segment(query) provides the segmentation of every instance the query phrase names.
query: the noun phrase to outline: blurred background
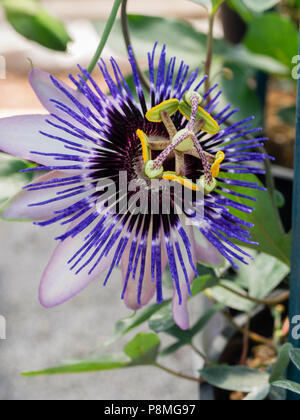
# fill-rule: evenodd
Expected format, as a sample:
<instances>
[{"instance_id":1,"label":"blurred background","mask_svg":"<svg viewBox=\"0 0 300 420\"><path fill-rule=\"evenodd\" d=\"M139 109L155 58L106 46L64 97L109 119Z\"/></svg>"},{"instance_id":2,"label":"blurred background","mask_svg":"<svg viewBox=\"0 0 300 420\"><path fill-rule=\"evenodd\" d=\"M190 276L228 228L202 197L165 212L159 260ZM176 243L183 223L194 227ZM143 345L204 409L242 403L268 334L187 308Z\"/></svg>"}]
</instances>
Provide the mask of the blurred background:
<instances>
[{"instance_id":1,"label":"blurred background","mask_svg":"<svg viewBox=\"0 0 300 420\"><path fill-rule=\"evenodd\" d=\"M105 290L96 282L72 301L59 308L47 311L40 306L37 295L40 276L55 246L56 228L43 229L27 224L8 223L0 220L1 243L0 262L0 315L5 315L7 322L7 341L0 341L0 399L179 399L198 399L198 386L187 382L174 382L173 378L147 368L76 376L30 379L21 377L20 372L56 365L63 355L67 358L88 357L87 349L97 349L112 334L116 320L130 315L120 302L120 276L116 273ZM265 132L270 138L268 149L277 159L274 171L280 189L291 190L292 179L296 85L290 74L294 65L290 59L297 54L297 25L299 21L299 4L297 0L277 2L276 9L269 11L267 17L263 14L264 10L247 9L247 2L233 0L225 3L217 18L214 33L216 39L213 75L223 88L225 100L240 108L242 116L257 115L257 124L263 124ZM45 112L29 86L27 78L32 65L52 73L66 81L69 73L76 73L76 63L87 66L96 49L112 4L112 0L48 0L37 2L33 0L0 0L0 55L5 58L6 74L0 81L0 117ZM208 17L206 9L191 1L183 0L128 0L129 21L134 48L142 67L146 68L146 52L151 49L155 41L167 44L170 57L176 55L190 64L192 68L204 66ZM105 59L113 55L117 57L122 69L128 75L129 67L118 21L103 54ZM24 184L24 179L18 174L8 182L0 160L0 200L4 201ZM195 365L190 352L185 349L170 360L176 369L192 373ZM290 205L288 196L283 211L286 215L285 221L288 228ZM28 17L29 26L23 25L19 15ZM47 15L40 16L40 9L35 10L37 3ZM98 82L103 84L99 74ZM40 22L48 22L45 26Z\"/></svg>"}]
</instances>

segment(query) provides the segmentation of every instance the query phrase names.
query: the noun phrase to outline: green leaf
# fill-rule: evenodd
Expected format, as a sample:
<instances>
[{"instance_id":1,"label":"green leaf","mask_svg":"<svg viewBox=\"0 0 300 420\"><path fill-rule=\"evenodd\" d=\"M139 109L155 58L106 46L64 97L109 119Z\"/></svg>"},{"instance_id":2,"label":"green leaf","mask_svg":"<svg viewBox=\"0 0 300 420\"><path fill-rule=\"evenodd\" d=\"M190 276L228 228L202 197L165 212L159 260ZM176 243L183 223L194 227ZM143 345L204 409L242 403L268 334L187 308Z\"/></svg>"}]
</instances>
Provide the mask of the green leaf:
<instances>
[{"instance_id":1,"label":"green leaf","mask_svg":"<svg viewBox=\"0 0 300 420\"><path fill-rule=\"evenodd\" d=\"M213 12L216 12L217 10L225 0L212 0L213 10Z\"/></svg>"},{"instance_id":2,"label":"green leaf","mask_svg":"<svg viewBox=\"0 0 300 420\"><path fill-rule=\"evenodd\" d=\"M290 354L290 360L294 363L296 367L300 370L300 350L298 349L291 349Z\"/></svg>"},{"instance_id":3,"label":"green leaf","mask_svg":"<svg viewBox=\"0 0 300 420\"><path fill-rule=\"evenodd\" d=\"M190 24L174 19L168 19L157 17L128 15L132 42L137 58L144 60L148 52L153 49L153 44L157 41L160 45L167 44L168 57L174 56L179 57L177 64L178 66L183 59L193 70L197 67L203 68L203 64L206 58L207 38L205 34L197 32ZM287 67L281 63L269 57L259 55L251 53L244 45L238 46L233 49L231 45L221 40L215 39L214 46L214 67L213 72L216 73L223 67L225 62L243 65L276 74L289 75L289 66ZM109 39L108 44L113 51L119 54L127 54L124 43L120 42L122 35L120 21L118 20L115 24ZM102 35L105 22L95 22L94 25L98 33ZM233 84L236 88L237 83Z\"/></svg>"},{"instance_id":4,"label":"green leaf","mask_svg":"<svg viewBox=\"0 0 300 420\"><path fill-rule=\"evenodd\" d=\"M225 67L226 65L235 64L241 67L246 67L245 72L250 76L249 68L260 70L265 72L269 74L288 76L290 75L290 71L289 67L283 64L277 60L273 58L266 55L256 54L247 49L244 45L240 44L232 48L232 46L221 40L216 40L215 45L215 50L224 60L223 66Z\"/></svg>"},{"instance_id":5,"label":"green leaf","mask_svg":"<svg viewBox=\"0 0 300 420\"><path fill-rule=\"evenodd\" d=\"M64 363L60 366L39 371L23 373L23 376L34 376L49 375L66 374L83 373L101 371L123 368L128 368L133 366L146 365L153 365L155 362L159 351L160 341L158 337L154 334L138 334L134 339L125 346L125 354L105 355L93 358L80 360L76 360Z\"/></svg>"},{"instance_id":6,"label":"green leaf","mask_svg":"<svg viewBox=\"0 0 300 420\"><path fill-rule=\"evenodd\" d=\"M215 14L221 5L226 0L190 0L205 7L210 13L211 14Z\"/></svg>"},{"instance_id":7,"label":"green leaf","mask_svg":"<svg viewBox=\"0 0 300 420\"><path fill-rule=\"evenodd\" d=\"M247 8L245 4L243 1L239 0L227 0L228 4L228 6L237 12L245 22L250 22L253 18L254 15L248 7Z\"/></svg>"},{"instance_id":8,"label":"green leaf","mask_svg":"<svg viewBox=\"0 0 300 420\"><path fill-rule=\"evenodd\" d=\"M251 232L252 240L259 243L259 246L253 245L246 245L249 247L267 254L271 255L285 263L286 265L290 266L291 240L291 234L284 234L279 227L278 222L277 214L274 208L270 194L266 191L262 191L250 188L245 188L230 186L230 189L243 193L257 199L256 203L249 202L247 199L236 197L235 200L240 203L252 206L256 209L252 214L247 214L238 210L231 209L231 212L238 217L255 225ZM259 187L263 187L263 185L254 174L228 174L222 173L219 178L224 178L256 183Z\"/></svg>"},{"instance_id":9,"label":"green leaf","mask_svg":"<svg viewBox=\"0 0 300 420\"><path fill-rule=\"evenodd\" d=\"M269 392L269 397L270 401L285 401L286 399L287 394L286 390L285 390L281 388L271 386L270 393Z\"/></svg>"},{"instance_id":10,"label":"green leaf","mask_svg":"<svg viewBox=\"0 0 300 420\"><path fill-rule=\"evenodd\" d=\"M202 266L203 265L198 264L197 268L197 272L201 275L200 276L194 279L191 287L191 291L192 297L196 296L198 294L203 292L207 289L216 286L219 282L220 281L215 274L214 270L210 268Z\"/></svg>"},{"instance_id":11,"label":"green leaf","mask_svg":"<svg viewBox=\"0 0 300 420\"><path fill-rule=\"evenodd\" d=\"M136 312L131 316L127 318L121 320L116 323L114 334L102 345L106 346L110 345L117 340L123 336L127 334L147 321L156 313L160 313L159 317L163 316L160 312L167 314L168 311L168 318L172 317L172 326L174 324L169 305L170 305L170 300L167 300L161 304L155 304L149 305ZM208 288L215 286L219 281L214 274L213 270L198 266L198 272L200 273L204 272L208 274L202 275L194 280L191 287L192 297L193 297L202 292ZM152 331L157 331L154 327ZM169 309L165 309L168 305Z\"/></svg>"},{"instance_id":12,"label":"green leaf","mask_svg":"<svg viewBox=\"0 0 300 420\"><path fill-rule=\"evenodd\" d=\"M57 19L47 13L36 0L0 0L0 3L3 7L8 21L16 31L28 39L34 41L47 48L59 51L66 51L67 46L71 39L66 30L64 24Z\"/></svg>"},{"instance_id":13,"label":"green leaf","mask_svg":"<svg viewBox=\"0 0 300 420\"><path fill-rule=\"evenodd\" d=\"M270 379L270 383L272 384L277 381L281 379L284 375L286 370L288 367L290 360L289 354L292 348L293 348L291 344L287 343L280 349L276 363L273 365Z\"/></svg>"},{"instance_id":14,"label":"green leaf","mask_svg":"<svg viewBox=\"0 0 300 420\"><path fill-rule=\"evenodd\" d=\"M33 177L33 173L31 172L23 173L19 172L32 166L31 164L21 159L15 158L4 154L0 154L0 204L4 203L16 194L27 184L32 181ZM0 214L1 216L1 209Z\"/></svg>"},{"instance_id":15,"label":"green leaf","mask_svg":"<svg viewBox=\"0 0 300 420\"><path fill-rule=\"evenodd\" d=\"M220 81L220 84L223 91L222 99L222 105L225 106L229 103L233 103L236 106L238 106L240 111L230 119L234 122L238 122L250 116L248 115L255 115L257 125L261 124L263 116L263 110L256 92L249 87L248 80L254 75L253 70L241 65L228 63L224 62L224 67L229 68L232 72L234 76L233 80L229 80L223 77Z\"/></svg>"},{"instance_id":16,"label":"green leaf","mask_svg":"<svg viewBox=\"0 0 300 420\"><path fill-rule=\"evenodd\" d=\"M283 381L278 381L273 383L272 385L276 387L290 391L300 395L300 384L291 381L285 380L281 380Z\"/></svg>"},{"instance_id":17,"label":"green leaf","mask_svg":"<svg viewBox=\"0 0 300 420\"><path fill-rule=\"evenodd\" d=\"M233 366L234 367L224 366L216 366L212 367L207 367L200 371L202 378L206 380L209 384L218 388L223 389L229 391L234 391L245 392L247 393L257 391L257 389L263 387L268 386L269 376L267 373L245 367Z\"/></svg>"},{"instance_id":18,"label":"green leaf","mask_svg":"<svg viewBox=\"0 0 300 420\"><path fill-rule=\"evenodd\" d=\"M159 311L167 305L168 305L170 301L166 301L161 304L157 304L149 305L142 309L136 312L130 317L121 320L116 323L114 334L104 343L105 347L111 344L134 329L141 325L152 317L152 315Z\"/></svg>"},{"instance_id":19,"label":"green leaf","mask_svg":"<svg viewBox=\"0 0 300 420\"><path fill-rule=\"evenodd\" d=\"M276 59L288 67L292 68L292 57L296 55L298 50L298 32L292 21L286 17L276 13L269 13L264 15L258 15L250 22L249 27L244 43L254 53L266 55Z\"/></svg>"},{"instance_id":20,"label":"green leaf","mask_svg":"<svg viewBox=\"0 0 300 420\"><path fill-rule=\"evenodd\" d=\"M233 293L219 286L216 286L210 290L211 296L217 301L222 303L226 306L239 311L248 313L257 305L245 298L240 297ZM235 283L232 281L222 280L221 283L222 284L237 292L241 294L246 294L245 290L241 288Z\"/></svg>"},{"instance_id":21,"label":"green leaf","mask_svg":"<svg viewBox=\"0 0 300 420\"><path fill-rule=\"evenodd\" d=\"M168 304L170 305L164 307L153 315L150 319L149 321L149 325L150 329L157 333L164 332L165 332L174 327L174 323L171 304Z\"/></svg>"},{"instance_id":22,"label":"green leaf","mask_svg":"<svg viewBox=\"0 0 300 420\"><path fill-rule=\"evenodd\" d=\"M247 397L244 398L244 401L260 401L265 400L268 395L269 395L271 388L271 386L269 385L262 385L264 386L260 387L257 389L248 394Z\"/></svg>"},{"instance_id":23,"label":"green leaf","mask_svg":"<svg viewBox=\"0 0 300 420\"><path fill-rule=\"evenodd\" d=\"M122 355L105 355L95 358L83 360L73 361L64 364L60 366L34 372L27 372L23 373L23 376L31 377L36 376L47 375L68 374L83 373L100 371L111 370L115 369L128 367L131 361L126 356L121 354Z\"/></svg>"},{"instance_id":24,"label":"green leaf","mask_svg":"<svg viewBox=\"0 0 300 420\"><path fill-rule=\"evenodd\" d=\"M140 333L129 343L125 346L124 351L127 356L130 357L131 361L130 366L146 365L153 365L157 358L159 350L160 345L160 341L159 337L155 334L151 333L150 334Z\"/></svg>"},{"instance_id":25,"label":"green leaf","mask_svg":"<svg viewBox=\"0 0 300 420\"><path fill-rule=\"evenodd\" d=\"M277 288L290 272L290 268L275 257L262 253L253 253L254 261L249 262L249 265L240 264L240 269L236 274L236 281L247 288L250 296L259 299L264 299L268 297L271 292Z\"/></svg>"},{"instance_id":26,"label":"green leaf","mask_svg":"<svg viewBox=\"0 0 300 420\"><path fill-rule=\"evenodd\" d=\"M280 2L280 0L243 0L244 4L251 10L255 12L259 12L261 13L265 11L270 9Z\"/></svg>"},{"instance_id":27,"label":"green leaf","mask_svg":"<svg viewBox=\"0 0 300 420\"><path fill-rule=\"evenodd\" d=\"M206 312L196 323L191 329L184 331L175 326L175 324L173 328L166 331L169 334L179 339L179 341L171 345L165 349L161 352L161 356L166 356L171 354L177 351L182 347L191 343L194 337L202 331L215 314L224 308L224 306L222 303L215 306L211 309Z\"/></svg>"}]
</instances>

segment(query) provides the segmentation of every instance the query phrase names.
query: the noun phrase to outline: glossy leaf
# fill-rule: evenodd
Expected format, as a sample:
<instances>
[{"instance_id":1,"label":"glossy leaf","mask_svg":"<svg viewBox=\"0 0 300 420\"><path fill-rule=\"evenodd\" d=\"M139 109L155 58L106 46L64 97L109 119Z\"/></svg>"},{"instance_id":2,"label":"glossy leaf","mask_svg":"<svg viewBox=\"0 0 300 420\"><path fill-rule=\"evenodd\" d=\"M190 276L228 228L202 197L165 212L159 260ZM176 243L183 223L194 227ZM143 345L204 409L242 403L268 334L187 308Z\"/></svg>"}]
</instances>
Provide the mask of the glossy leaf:
<instances>
[{"instance_id":1,"label":"glossy leaf","mask_svg":"<svg viewBox=\"0 0 300 420\"><path fill-rule=\"evenodd\" d=\"M158 355L160 344L160 340L156 334L150 333L151 334L140 333L129 343L125 346L124 351L127 356L130 357L131 361L130 366L144 365L150 365L154 364Z\"/></svg>"},{"instance_id":2,"label":"glossy leaf","mask_svg":"<svg viewBox=\"0 0 300 420\"><path fill-rule=\"evenodd\" d=\"M69 374L94 372L124 368L141 365L149 365L154 364L160 347L160 339L154 334L138 334L132 341L127 344L124 350L125 354L108 355L104 355L97 357L88 359L76 360L64 363L59 366L39 371L29 372L23 373L23 376L30 376L28 377L46 375Z\"/></svg>"},{"instance_id":3,"label":"glossy leaf","mask_svg":"<svg viewBox=\"0 0 300 420\"><path fill-rule=\"evenodd\" d=\"M205 34L197 32L190 24L174 19L168 19L157 17L128 15L132 41L137 59L145 59L148 52L152 50L155 42L158 42L159 46L166 44L167 48L168 57L174 56L179 57L178 66L183 59L193 69L197 67L203 70L203 63L206 57L207 37ZM248 50L245 46L241 45L234 48L223 40L215 39L214 46L214 61L215 71L217 72L223 67L225 62L234 63L240 65L244 65L271 73L289 75L289 67L284 66L281 62L270 57L254 54ZM126 55L126 50L124 46L120 41L122 34L120 21L117 21L111 34L109 39L108 44L113 51L117 53ZM93 23L98 33L102 34L104 27L104 22ZM188 45L186 41L188 38Z\"/></svg>"},{"instance_id":4,"label":"glossy leaf","mask_svg":"<svg viewBox=\"0 0 300 420\"><path fill-rule=\"evenodd\" d=\"M224 3L225 0L190 0L192 1L203 6L212 14L216 13L217 9L218 10L222 3Z\"/></svg>"},{"instance_id":5,"label":"glossy leaf","mask_svg":"<svg viewBox=\"0 0 300 420\"><path fill-rule=\"evenodd\" d=\"M116 323L114 334L104 343L105 347L111 344L134 329L138 327L150 319L152 315L159 311L167 305L168 305L170 301L166 301L161 304L155 304L149 305L142 309L136 312L131 316L127 318L121 320Z\"/></svg>"},{"instance_id":6,"label":"glossy leaf","mask_svg":"<svg viewBox=\"0 0 300 420\"><path fill-rule=\"evenodd\" d=\"M259 246L254 245L249 246L254 249L273 256L277 258L289 266L290 264L291 242L291 234L284 234L279 227L278 222L277 214L275 210L270 196L268 192L253 189L236 187L231 187L233 190L238 191L251 196L257 199L256 204L246 199L236 197L235 200L240 203L252 206L256 209L252 214L246 214L233 208L231 212L244 220L254 224L254 228L251 230L252 240L259 243ZM263 188L262 184L255 175L249 174L225 174L221 173L220 178L233 178L237 180L250 182L259 184L257 185Z\"/></svg>"},{"instance_id":7,"label":"glossy leaf","mask_svg":"<svg viewBox=\"0 0 300 420\"><path fill-rule=\"evenodd\" d=\"M169 304L169 305L162 308L151 317L149 321L149 325L150 329L157 333L164 332L165 332L169 330L174 327L174 323L171 304Z\"/></svg>"},{"instance_id":8,"label":"glossy leaf","mask_svg":"<svg viewBox=\"0 0 300 420\"><path fill-rule=\"evenodd\" d=\"M280 0L242 0L247 7L251 10L255 12L260 12L260 13L270 9L280 2Z\"/></svg>"},{"instance_id":9,"label":"glossy leaf","mask_svg":"<svg viewBox=\"0 0 300 420\"><path fill-rule=\"evenodd\" d=\"M249 49L255 53L269 56L279 61L288 67L292 67L292 57L295 56L298 50L298 33L296 27L290 19L277 13L268 13L268 14L256 16L249 24L249 28L244 43Z\"/></svg>"},{"instance_id":10,"label":"glossy leaf","mask_svg":"<svg viewBox=\"0 0 300 420\"><path fill-rule=\"evenodd\" d=\"M212 318L212 317L225 307L222 303L218 304L206 312L195 324L190 330L183 331L175 325L171 328L165 331L167 333L175 337L179 340L165 349L161 352L161 356L166 356L171 354L177 351L182 347L186 345L191 343L194 337L201 332Z\"/></svg>"},{"instance_id":11,"label":"glossy leaf","mask_svg":"<svg viewBox=\"0 0 300 420\"><path fill-rule=\"evenodd\" d=\"M248 396L244 398L244 401L260 401L265 400L268 395L269 395L271 388L271 386L269 385L264 385L261 387L259 387L247 395Z\"/></svg>"},{"instance_id":12,"label":"glossy leaf","mask_svg":"<svg viewBox=\"0 0 300 420\"><path fill-rule=\"evenodd\" d=\"M232 64L228 62L224 62L224 67L229 68L233 74L233 79L229 80L225 77L220 78L220 83L223 93L221 100L221 106L225 106L230 102L239 108L239 112L234 115L230 120L234 122L238 122L245 118L247 118L251 115L255 115L256 119L255 123L258 125L262 124L263 114L262 106L255 91L249 87L248 81L254 77L254 70L241 64Z\"/></svg>"},{"instance_id":13,"label":"glossy leaf","mask_svg":"<svg viewBox=\"0 0 300 420\"><path fill-rule=\"evenodd\" d=\"M242 298L220 286L216 286L210 290L211 296L217 301L222 303L226 306L239 311L246 312L250 312L256 305L247 299ZM241 294L246 294L246 291L238 286L237 284L232 281L222 280L220 283Z\"/></svg>"},{"instance_id":14,"label":"glossy leaf","mask_svg":"<svg viewBox=\"0 0 300 420\"><path fill-rule=\"evenodd\" d=\"M291 349L290 352L290 358L291 360L300 371L300 350L298 349Z\"/></svg>"},{"instance_id":15,"label":"glossy leaf","mask_svg":"<svg viewBox=\"0 0 300 420\"><path fill-rule=\"evenodd\" d=\"M60 366L34 372L29 372L23 373L23 376L29 376L27 377L46 375L68 374L83 373L101 371L117 369L127 367L129 366L130 360L126 356L122 355L105 355L95 358L83 360L73 361L64 364Z\"/></svg>"},{"instance_id":16,"label":"glossy leaf","mask_svg":"<svg viewBox=\"0 0 300 420\"><path fill-rule=\"evenodd\" d=\"M276 363L273 365L271 374L270 381L271 384L279 380L284 376L285 372L288 367L290 360L289 354L292 348L291 344L287 343L280 349Z\"/></svg>"},{"instance_id":17,"label":"glossy leaf","mask_svg":"<svg viewBox=\"0 0 300 420\"><path fill-rule=\"evenodd\" d=\"M201 377L207 381L211 385L224 390L231 391L247 392L246 393L257 391L257 389L261 387L268 386L269 377L268 373L255 370L246 367L234 366L233 367L227 366L214 366L210 367L207 367L200 371Z\"/></svg>"},{"instance_id":18,"label":"glossy leaf","mask_svg":"<svg viewBox=\"0 0 300 420\"><path fill-rule=\"evenodd\" d=\"M293 392L300 395L300 384L291 381L285 380L281 380L283 381L278 381L273 383L272 385L288 391Z\"/></svg>"},{"instance_id":19,"label":"glossy leaf","mask_svg":"<svg viewBox=\"0 0 300 420\"><path fill-rule=\"evenodd\" d=\"M237 283L248 290L250 296L260 299L264 299L268 297L271 292L277 288L290 272L290 268L275 257L262 253L252 252L254 260L249 262L249 265L239 264L240 268L236 274L235 279Z\"/></svg>"},{"instance_id":20,"label":"glossy leaf","mask_svg":"<svg viewBox=\"0 0 300 420\"><path fill-rule=\"evenodd\" d=\"M31 164L21 159L15 158L4 154L0 154L0 204L4 203L4 202L12 197L20 191L26 184L30 183L33 178L33 172L22 173L19 172L23 170L29 168ZM1 216L1 210L0 213Z\"/></svg>"},{"instance_id":21,"label":"glossy leaf","mask_svg":"<svg viewBox=\"0 0 300 420\"><path fill-rule=\"evenodd\" d=\"M1 0L0 3L4 9L8 21L16 31L28 39L36 42L47 48L59 51L66 51L67 46L71 39L67 32L63 23L46 12L38 1L34 0Z\"/></svg>"},{"instance_id":22,"label":"glossy leaf","mask_svg":"<svg viewBox=\"0 0 300 420\"><path fill-rule=\"evenodd\" d=\"M173 319L172 308L171 301L167 302L157 311L152 315L149 321L149 326L155 333L165 332L168 334L181 339L186 332L183 331L176 326ZM212 269L202 266L198 264L197 270L200 275L199 277L194 279L191 289L191 293L192 297L193 297L218 284L219 280Z\"/></svg>"},{"instance_id":23,"label":"glossy leaf","mask_svg":"<svg viewBox=\"0 0 300 420\"><path fill-rule=\"evenodd\" d=\"M207 289L216 286L219 282L220 281L216 276L213 270L213 269L208 268L198 265L197 269L198 273L204 272L208 273L200 276L193 281L191 289L192 296L196 296L198 294L203 292Z\"/></svg>"}]
</instances>

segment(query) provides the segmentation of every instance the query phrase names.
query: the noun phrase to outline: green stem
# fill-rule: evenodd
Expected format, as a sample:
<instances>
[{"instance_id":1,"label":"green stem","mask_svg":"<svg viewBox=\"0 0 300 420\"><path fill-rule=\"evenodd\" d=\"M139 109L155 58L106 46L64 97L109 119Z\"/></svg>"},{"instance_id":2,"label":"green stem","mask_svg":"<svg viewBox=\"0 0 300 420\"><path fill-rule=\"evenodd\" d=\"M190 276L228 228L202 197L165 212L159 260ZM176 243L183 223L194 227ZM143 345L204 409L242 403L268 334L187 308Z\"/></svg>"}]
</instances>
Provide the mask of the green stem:
<instances>
[{"instance_id":1,"label":"green stem","mask_svg":"<svg viewBox=\"0 0 300 420\"><path fill-rule=\"evenodd\" d=\"M205 91L207 92L210 88L210 84L211 68L213 55L214 39L213 31L215 18L215 14L213 12L209 18L209 30L207 40L207 54L205 66L205 73L208 77L205 83Z\"/></svg>"},{"instance_id":2,"label":"green stem","mask_svg":"<svg viewBox=\"0 0 300 420\"><path fill-rule=\"evenodd\" d=\"M130 47L132 48L132 43L131 41L129 25L127 13L127 1L129 0L123 0L121 11L121 21L122 31L127 50L128 51ZM149 81L146 77L142 70L140 68L138 64L138 62L132 49L133 59L134 58L137 70L142 84L147 91L150 92L150 85Z\"/></svg>"},{"instance_id":3,"label":"green stem","mask_svg":"<svg viewBox=\"0 0 300 420\"><path fill-rule=\"evenodd\" d=\"M103 51L108 39L112 29L117 16L117 14L123 0L114 0L114 3L112 8L111 13L108 19L102 36L98 47L96 52L89 65L87 70L91 74L95 68Z\"/></svg>"},{"instance_id":4,"label":"green stem","mask_svg":"<svg viewBox=\"0 0 300 420\"><path fill-rule=\"evenodd\" d=\"M260 335L250 331L248 331L244 328L243 327L238 325L231 316L230 314L225 311L220 311L223 316L235 329L243 334L248 334L248 337L255 343L267 345L269 347L274 348L275 346L272 340L266 338Z\"/></svg>"},{"instance_id":5,"label":"green stem","mask_svg":"<svg viewBox=\"0 0 300 420\"><path fill-rule=\"evenodd\" d=\"M196 354L202 358L208 366L212 365L212 362L209 361L204 353L203 353L192 343L190 343L190 346Z\"/></svg>"},{"instance_id":6,"label":"green stem","mask_svg":"<svg viewBox=\"0 0 300 420\"><path fill-rule=\"evenodd\" d=\"M288 291L287 291L283 293L278 297L277 298L268 300L258 299L245 294L239 292L223 284L220 284L220 288L221 287L229 292L249 301L260 305L272 306L276 306L288 300L290 296L290 292Z\"/></svg>"},{"instance_id":7,"label":"green stem","mask_svg":"<svg viewBox=\"0 0 300 420\"><path fill-rule=\"evenodd\" d=\"M154 366L155 366L161 370L163 370L163 371L179 378L195 382L199 383L203 383L204 381L203 379L199 378L197 378L182 374L178 372L172 370L158 363L155 363Z\"/></svg>"}]
</instances>

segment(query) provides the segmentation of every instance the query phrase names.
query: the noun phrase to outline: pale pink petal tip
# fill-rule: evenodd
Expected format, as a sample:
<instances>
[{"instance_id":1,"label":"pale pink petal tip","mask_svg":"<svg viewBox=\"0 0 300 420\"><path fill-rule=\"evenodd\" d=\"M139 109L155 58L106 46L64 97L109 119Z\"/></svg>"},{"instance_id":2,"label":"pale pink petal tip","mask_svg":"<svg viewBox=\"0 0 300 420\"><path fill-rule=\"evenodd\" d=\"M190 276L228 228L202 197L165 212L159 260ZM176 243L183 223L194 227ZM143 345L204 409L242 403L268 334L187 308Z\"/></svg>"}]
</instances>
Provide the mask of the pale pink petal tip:
<instances>
[{"instance_id":1,"label":"pale pink petal tip","mask_svg":"<svg viewBox=\"0 0 300 420\"><path fill-rule=\"evenodd\" d=\"M199 263L207 266L214 267L218 267L223 266L224 262L224 258L217 248L209 241L205 237L197 232L195 240L195 246L196 258Z\"/></svg>"},{"instance_id":2,"label":"pale pink petal tip","mask_svg":"<svg viewBox=\"0 0 300 420\"><path fill-rule=\"evenodd\" d=\"M76 111L76 106L72 100L61 90L56 86L54 84L51 75L38 69L35 69L30 72L29 81L37 97L46 110L51 113L60 114L60 112L53 101L54 99L59 102L63 103L72 109ZM80 92L61 81L58 82L63 88L67 92L73 96L78 100L84 105L89 105L87 100L85 96Z\"/></svg>"},{"instance_id":3,"label":"pale pink petal tip","mask_svg":"<svg viewBox=\"0 0 300 420\"><path fill-rule=\"evenodd\" d=\"M174 294L172 302L172 306L173 318L176 325L183 330L188 330L190 326L190 322L188 308L188 294L186 288L183 288L182 295L182 301L181 305L180 305L178 296L176 291Z\"/></svg>"}]
</instances>

